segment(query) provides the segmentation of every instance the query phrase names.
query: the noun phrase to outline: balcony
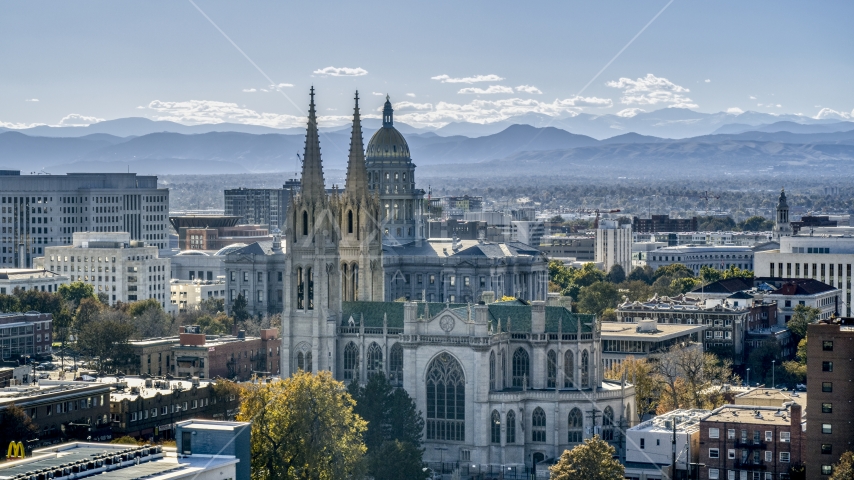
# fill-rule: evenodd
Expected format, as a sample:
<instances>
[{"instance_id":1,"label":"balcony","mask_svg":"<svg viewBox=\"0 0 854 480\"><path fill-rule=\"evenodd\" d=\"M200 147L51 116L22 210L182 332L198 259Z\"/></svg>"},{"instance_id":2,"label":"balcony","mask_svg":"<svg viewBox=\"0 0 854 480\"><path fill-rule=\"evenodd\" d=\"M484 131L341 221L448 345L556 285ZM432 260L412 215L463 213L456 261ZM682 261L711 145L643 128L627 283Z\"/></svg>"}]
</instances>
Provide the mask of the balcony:
<instances>
[{"instance_id":1,"label":"balcony","mask_svg":"<svg viewBox=\"0 0 854 480\"><path fill-rule=\"evenodd\" d=\"M755 471L760 470L764 471L767 468L764 462L765 461L753 462L749 460L745 462L739 460L734 461L734 468L742 470L748 470Z\"/></svg>"},{"instance_id":2,"label":"balcony","mask_svg":"<svg viewBox=\"0 0 854 480\"><path fill-rule=\"evenodd\" d=\"M740 439L735 441L735 447L742 449L765 449L766 445L765 441L746 440L746 441Z\"/></svg>"}]
</instances>

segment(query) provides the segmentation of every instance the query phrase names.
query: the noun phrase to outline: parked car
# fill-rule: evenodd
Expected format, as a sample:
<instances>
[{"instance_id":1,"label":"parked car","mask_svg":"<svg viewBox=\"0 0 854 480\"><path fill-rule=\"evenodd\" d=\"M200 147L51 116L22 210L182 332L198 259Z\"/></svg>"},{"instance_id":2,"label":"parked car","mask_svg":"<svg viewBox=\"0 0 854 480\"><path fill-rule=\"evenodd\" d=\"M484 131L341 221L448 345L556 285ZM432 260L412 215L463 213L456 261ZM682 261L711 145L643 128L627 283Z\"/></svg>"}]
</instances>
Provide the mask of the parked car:
<instances>
[{"instance_id":1,"label":"parked car","mask_svg":"<svg viewBox=\"0 0 854 480\"><path fill-rule=\"evenodd\" d=\"M796 386L796 390L802 392L808 391L807 390L807 388L805 384L797 384Z\"/></svg>"},{"instance_id":2,"label":"parked car","mask_svg":"<svg viewBox=\"0 0 854 480\"><path fill-rule=\"evenodd\" d=\"M41 373L38 376L39 379L48 379L50 378L50 374L45 372Z\"/></svg>"}]
</instances>

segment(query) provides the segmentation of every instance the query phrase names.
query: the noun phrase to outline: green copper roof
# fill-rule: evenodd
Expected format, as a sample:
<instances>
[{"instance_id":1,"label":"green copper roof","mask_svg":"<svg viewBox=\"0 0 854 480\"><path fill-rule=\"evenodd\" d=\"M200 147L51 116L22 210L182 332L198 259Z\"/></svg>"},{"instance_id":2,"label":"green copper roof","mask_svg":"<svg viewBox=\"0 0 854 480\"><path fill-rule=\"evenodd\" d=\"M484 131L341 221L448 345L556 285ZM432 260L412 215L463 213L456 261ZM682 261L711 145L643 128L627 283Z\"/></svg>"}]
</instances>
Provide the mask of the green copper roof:
<instances>
[{"instance_id":1,"label":"green copper roof","mask_svg":"<svg viewBox=\"0 0 854 480\"><path fill-rule=\"evenodd\" d=\"M364 317L365 327L382 327L384 315L387 316L388 327L393 328L403 328L404 312L404 302L379 302L358 301L354 302L342 302L342 313L341 326L347 326L351 315L358 326L361 318ZM453 309L467 306L463 304L429 303L429 311L431 316L435 315L447 306ZM418 301L418 316L423 316L425 308L425 303Z\"/></svg>"}]
</instances>

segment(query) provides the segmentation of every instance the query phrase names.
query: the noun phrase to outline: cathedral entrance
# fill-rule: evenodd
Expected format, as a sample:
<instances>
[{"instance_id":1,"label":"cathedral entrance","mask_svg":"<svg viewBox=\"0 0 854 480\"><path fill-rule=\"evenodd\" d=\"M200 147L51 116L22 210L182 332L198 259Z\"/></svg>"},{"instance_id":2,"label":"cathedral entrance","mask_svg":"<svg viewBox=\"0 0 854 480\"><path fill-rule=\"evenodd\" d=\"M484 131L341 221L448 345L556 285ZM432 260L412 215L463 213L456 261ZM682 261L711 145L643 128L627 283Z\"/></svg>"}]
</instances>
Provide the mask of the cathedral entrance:
<instances>
[{"instance_id":1,"label":"cathedral entrance","mask_svg":"<svg viewBox=\"0 0 854 480\"><path fill-rule=\"evenodd\" d=\"M538 477L537 476L537 471L539 462L545 461L545 455L540 452L534 452L532 455L532 469L534 474L534 478ZM545 466L541 468L546 468Z\"/></svg>"}]
</instances>

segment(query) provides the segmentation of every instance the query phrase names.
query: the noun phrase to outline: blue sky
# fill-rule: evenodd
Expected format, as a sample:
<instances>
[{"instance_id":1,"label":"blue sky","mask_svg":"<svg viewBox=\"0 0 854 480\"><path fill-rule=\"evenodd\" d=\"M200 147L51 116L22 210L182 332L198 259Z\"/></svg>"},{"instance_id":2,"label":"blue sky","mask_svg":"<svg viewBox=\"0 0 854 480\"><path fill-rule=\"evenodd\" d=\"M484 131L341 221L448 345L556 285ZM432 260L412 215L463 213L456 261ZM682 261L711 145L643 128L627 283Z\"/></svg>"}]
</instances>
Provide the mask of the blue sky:
<instances>
[{"instance_id":1,"label":"blue sky","mask_svg":"<svg viewBox=\"0 0 854 480\"><path fill-rule=\"evenodd\" d=\"M303 126L309 85L318 88L318 110L326 124L344 123L351 114L353 90L360 89L364 114L376 114L388 92L397 106L397 118L415 125L440 126L451 121L491 122L528 112L565 116L581 113L630 115L638 110L684 107L704 112L749 110L773 113L851 117L854 40L849 23L854 14L854 2L675 1L582 92L582 88L669 2L663 1L590 2L229 2L193 0L273 82L264 77L189 1L4 2L0 7L0 126L22 127L33 124L68 125L133 116L172 120L190 124L228 121L282 127Z\"/></svg>"}]
</instances>

